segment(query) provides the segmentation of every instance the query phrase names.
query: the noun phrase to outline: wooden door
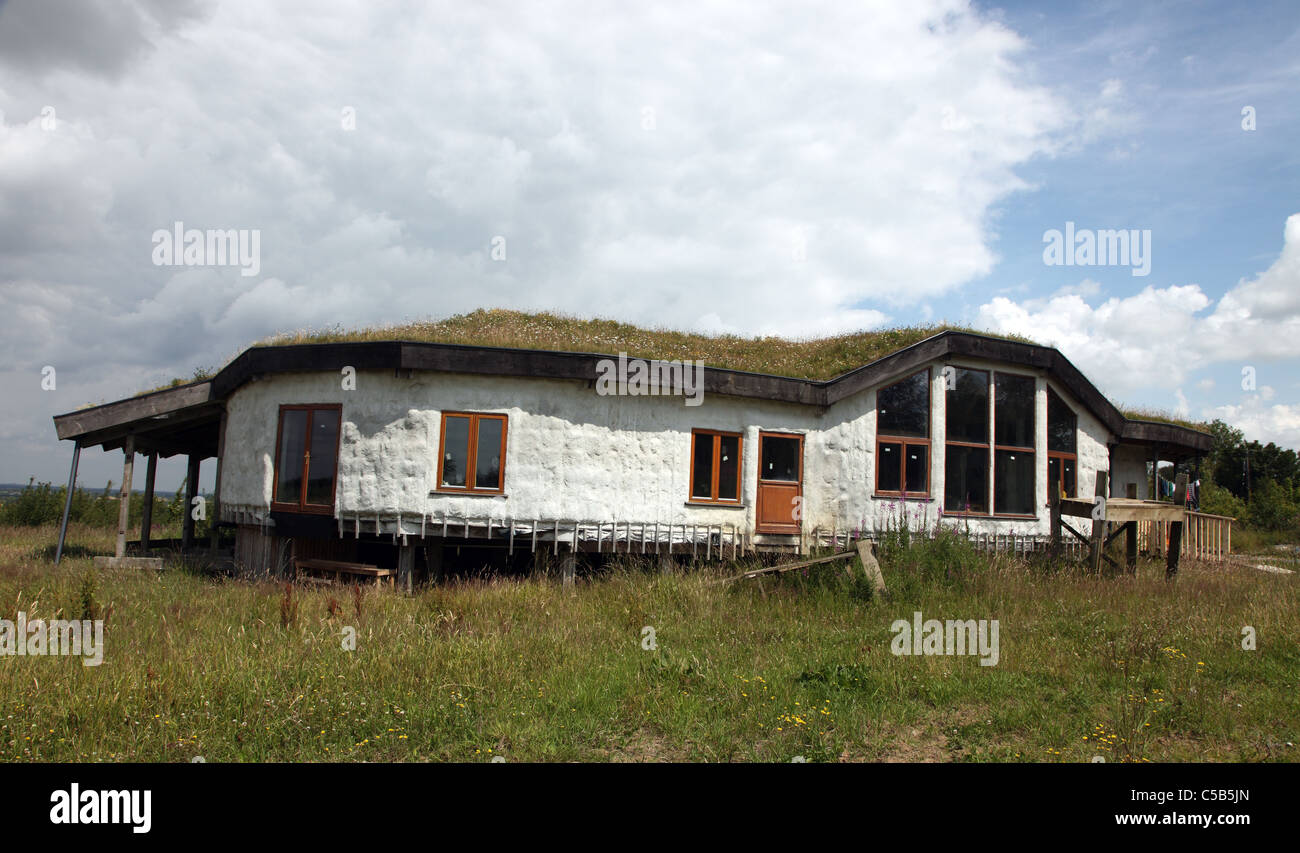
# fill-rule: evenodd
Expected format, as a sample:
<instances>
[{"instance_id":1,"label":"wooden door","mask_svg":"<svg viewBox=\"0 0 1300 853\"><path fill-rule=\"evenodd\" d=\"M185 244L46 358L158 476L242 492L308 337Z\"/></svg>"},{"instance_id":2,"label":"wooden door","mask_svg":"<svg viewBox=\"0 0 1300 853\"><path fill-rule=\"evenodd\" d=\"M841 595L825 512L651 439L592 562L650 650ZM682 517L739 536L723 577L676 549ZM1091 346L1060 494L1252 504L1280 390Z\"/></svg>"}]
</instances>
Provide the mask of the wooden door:
<instances>
[{"instance_id":1,"label":"wooden door","mask_svg":"<svg viewBox=\"0 0 1300 853\"><path fill-rule=\"evenodd\" d=\"M780 433L759 433L756 517L756 533L797 534L801 531L802 503L802 464L803 436Z\"/></svg>"}]
</instances>

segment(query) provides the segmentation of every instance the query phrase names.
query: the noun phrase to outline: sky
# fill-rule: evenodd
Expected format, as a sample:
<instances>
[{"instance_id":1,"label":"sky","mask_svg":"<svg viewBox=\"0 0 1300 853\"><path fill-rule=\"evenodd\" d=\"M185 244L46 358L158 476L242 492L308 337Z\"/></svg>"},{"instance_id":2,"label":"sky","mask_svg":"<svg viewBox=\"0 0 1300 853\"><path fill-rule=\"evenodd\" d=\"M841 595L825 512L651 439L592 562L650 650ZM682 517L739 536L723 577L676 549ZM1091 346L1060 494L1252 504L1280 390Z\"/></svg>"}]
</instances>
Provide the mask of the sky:
<instances>
[{"instance_id":1,"label":"sky","mask_svg":"<svg viewBox=\"0 0 1300 853\"><path fill-rule=\"evenodd\" d=\"M1300 448L1300 3L970 3L953 0L803 3L210 2L206 0L3 0L0 16L0 482L66 481L72 443L56 441L51 416L221 366L254 342L278 331L395 323L493 307L546 310L696 331L809 336L945 320L1055 345L1116 403L1231 423L1251 438ZM247 259L167 256L164 236L177 229L246 231ZM96 488L121 475L120 451L83 453L79 483ZM158 489L176 488L184 462L161 463Z\"/></svg>"}]
</instances>

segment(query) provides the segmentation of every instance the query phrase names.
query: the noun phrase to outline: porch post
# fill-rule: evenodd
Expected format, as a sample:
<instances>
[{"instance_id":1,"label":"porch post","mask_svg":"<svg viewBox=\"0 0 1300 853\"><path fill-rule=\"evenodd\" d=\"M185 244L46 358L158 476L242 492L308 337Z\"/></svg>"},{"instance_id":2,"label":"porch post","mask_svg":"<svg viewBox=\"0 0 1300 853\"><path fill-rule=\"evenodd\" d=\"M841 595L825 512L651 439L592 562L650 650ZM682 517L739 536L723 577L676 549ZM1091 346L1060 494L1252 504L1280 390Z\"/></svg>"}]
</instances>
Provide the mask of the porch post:
<instances>
[{"instance_id":1,"label":"porch post","mask_svg":"<svg viewBox=\"0 0 1300 853\"><path fill-rule=\"evenodd\" d=\"M156 451L148 454L147 461L144 503L142 511L141 534L141 556L147 556L150 544L156 470L158 457Z\"/></svg>"},{"instance_id":2,"label":"porch post","mask_svg":"<svg viewBox=\"0 0 1300 853\"><path fill-rule=\"evenodd\" d=\"M221 490L222 468L227 418L224 408L220 420L218 443L218 451L216 459L216 476L213 505L208 516L210 527L210 549L214 553L218 550L221 498Z\"/></svg>"},{"instance_id":3,"label":"porch post","mask_svg":"<svg viewBox=\"0 0 1300 853\"><path fill-rule=\"evenodd\" d=\"M399 545L397 568L397 585L401 591L411 593L413 586L413 574L415 545Z\"/></svg>"},{"instance_id":4,"label":"porch post","mask_svg":"<svg viewBox=\"0 0 1300 853\"><path fill-rule=\"evenodd\" d=\"M79 460L79 455L81 447L79 438L74 443L74 450L68 483L58 542L56 549L55 566L59 564L65 542L72 498L76 485L76 479Z\"/></svg>"},{"instance_id":5,"label":"porch post","mask_svg":"<svg viewBox=\"0 0 1300 853\"><path fill-rule=\"evenodd\" d=\"M1109 526L1107 521L1092 520L1089 559L1091 571L1099 575L1103 559L1102 555L1105 547L1106 536ZM1104 499L1108 493L1108 484L1109 476L1108 472L1098 471L1096 475L1095 490L1095 496L1100 496Z\"/></svg>"},{"instance_id":6,"label":"porch post","mask_svg":"<svg viewBox=\"0 0 1300 853\"><path fill-rule=\"evenodd\" d=\"M194 537L193 500L197 493L200 472L201 458L192 451L187 458L187 468L182 525L182 551L187 550L192 546Z\"/></svg>"},{"instance_id":7,"label":"porch post","mask_svg":"<svg viewBox=\"0 0 1300 853\"><path fill-rule=\"evenodd\" d=\"M135 450L134 436L128 435L125 440L124 451L124 470L119 497L119 517L115 552L115 556L120 559L126 556L126 538L129 521L129 511Z\"/></svg>"},{"instance_id":8,"label":"porch post","mask_svg":"<svg viewBox=\"0 0 1300 853\"><path fill-rule=\"evenodd\" d=\"M572 587L576 579L576 552L567 549L561 558L562 587Z\"/></svg>"}]
</instances>

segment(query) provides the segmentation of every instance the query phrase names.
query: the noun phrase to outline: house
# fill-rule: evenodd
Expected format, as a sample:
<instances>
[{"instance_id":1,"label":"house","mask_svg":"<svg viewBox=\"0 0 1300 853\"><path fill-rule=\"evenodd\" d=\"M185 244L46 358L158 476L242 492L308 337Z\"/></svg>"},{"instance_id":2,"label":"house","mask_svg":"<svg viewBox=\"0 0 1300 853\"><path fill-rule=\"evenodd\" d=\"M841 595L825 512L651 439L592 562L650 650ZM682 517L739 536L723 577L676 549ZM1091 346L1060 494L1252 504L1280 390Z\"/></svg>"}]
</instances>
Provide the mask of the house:
<instances>
[{"instance_id":1,"label":"house","mask_svg":"<svg viewBox=\"0 0 1300 853\"><path fill-rule=\"evenodd\" d=\"M703 367L695 395L609 393L608 355L400 341L368 341L252 347L209 379L56 417L57 435L82 447L122 448L128 457L123 489L129 489L134 454L149 458L148 490L157 456L188 455L192 491L202 459L216 458L218 488L209 515L234 530L237 562L251 572L282 572L289 556L390 565L406 584L459 555L516 570L540 554L692 554L703 559L763 549L799 551L907 518L912 525L956 524L975 533L1043 537L1049 533L1048 495L1092 499L1099 472L1107 472L1111 497L1150 498L1149 461L1195 462L1210 449L1211 436L1185 426L1127 418L1055 348L965 332L946 330L826 381ZM117 551L125 553L125 522Z\"/></svg>"}]
</instances>

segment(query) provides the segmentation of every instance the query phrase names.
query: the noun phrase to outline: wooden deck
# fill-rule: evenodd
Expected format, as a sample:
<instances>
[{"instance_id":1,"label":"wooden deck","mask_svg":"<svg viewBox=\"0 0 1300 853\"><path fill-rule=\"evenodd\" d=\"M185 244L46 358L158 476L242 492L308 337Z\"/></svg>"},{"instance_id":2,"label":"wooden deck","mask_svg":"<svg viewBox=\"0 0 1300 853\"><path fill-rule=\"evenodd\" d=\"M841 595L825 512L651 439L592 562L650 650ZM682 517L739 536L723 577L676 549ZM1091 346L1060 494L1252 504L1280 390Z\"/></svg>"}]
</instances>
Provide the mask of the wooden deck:
<instances>
[{"instance_id":1,"label":"wooden deck","mask_svg":"<svg viewBox=\"0 0 1300 853\"><path fill-rule=\"evenodd\" d=\"M1232 518L1189 511L1186 506L1187 474L1180 474L1177 479L1174 502L1105 497L1108 485L1108 473L1098 472L1095 498L1090 501L1053 496L1050 507L1053 548L1060 549L1063 530L1088 544L1090 566L1099 572L1103 561L1118 569L1118 564L1104 552L1113 539L1123 533L1125 540L1125 568L1131 573L1136 570L1137 556L1144 543L1146 552L1158 556L1163 553L1166 558L1166 578L1173 578L1178 570L1180 558L1185 555L1200 559L1224 560L1230 552ZM1089 519L1092 523L1091 536L1085 536L1070 525L1063 517Z\"/></svg>"}]
</instances>

